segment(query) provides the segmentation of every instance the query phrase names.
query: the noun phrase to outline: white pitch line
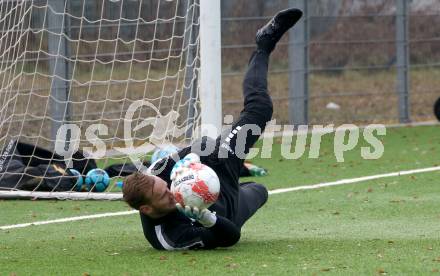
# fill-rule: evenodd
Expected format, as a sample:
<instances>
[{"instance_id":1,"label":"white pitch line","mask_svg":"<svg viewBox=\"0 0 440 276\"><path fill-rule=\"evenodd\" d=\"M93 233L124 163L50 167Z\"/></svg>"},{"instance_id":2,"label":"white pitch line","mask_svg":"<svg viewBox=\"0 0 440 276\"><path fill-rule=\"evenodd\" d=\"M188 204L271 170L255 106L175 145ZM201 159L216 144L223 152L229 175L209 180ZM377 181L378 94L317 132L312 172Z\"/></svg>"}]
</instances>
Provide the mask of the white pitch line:
<instances>
[{"instance_id":1,"label":"white pitch line","mask_svg":"<svg viewBox=\"0 0 440 276\"><path fill-rule=\"evenodd\" d=\"M22 228L37 225L42 225L49 224L66 222L84 220L97 218L108 217L120 216L134 214L140 212L136 210L131 210L133 211L127 211L108 213L99 214L84 216L80 216L67 218L63 218L54 220L40 221L29 223L18 224L12 225L2 226L1 225L0 230L6 230L16 228Z\"/></svg>"},{"instance_id":2,"label":"white pitch line","mask_svg":"<svg viewBox=\"0 0 440 276\"><path fill-rule=\"evenodd\" d=\"M293 188L285 188L269 191L269 194L275 194L303 190L317 189L325 187L335 186L356 183L383 178L394 177L398 176L416 174L436 171L440 171L440 166L435 166L437 167L432 167L428 168L418 169L403 171L389 173L376 175L362 177L356 178L344 179L332 182L321 183L312 185L292 187Z\"/></svg>"},{"instance_id":3,"label":"white pitch line","mask_svg":"<svg viewBox=\"0 0 440 276\"><path fill-rule=\"evenodd\" d=\"M440 165L439 166L426 168L395 172L375 175L356 178L344 179L336 181L316 184L314 185L299 186L290 188L276 189L268 192L270 195L283 193L295 191L317 189L325 187L335 186L356 183L378 179L392 177L415 174L438 171L440 171ZM53 220L41 221L29 223L18 224L12 225L0 226L0 230L5 230L17 228L22 228L32 226L66 222L83 220L99 218L106 217L110 217L128 215L139 213L136 209L131 211L128 211L98 214L93 215L64 218Z\"/></svg>"}]
</instances>

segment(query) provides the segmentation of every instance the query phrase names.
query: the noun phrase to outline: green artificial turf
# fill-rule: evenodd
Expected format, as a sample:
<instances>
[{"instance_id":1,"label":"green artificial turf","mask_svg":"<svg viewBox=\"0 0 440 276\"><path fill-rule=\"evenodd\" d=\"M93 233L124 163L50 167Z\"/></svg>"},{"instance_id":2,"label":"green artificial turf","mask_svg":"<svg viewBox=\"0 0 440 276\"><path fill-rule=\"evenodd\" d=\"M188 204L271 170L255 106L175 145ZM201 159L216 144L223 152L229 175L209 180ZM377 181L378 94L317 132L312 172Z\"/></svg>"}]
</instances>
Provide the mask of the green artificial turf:
<instances>
[{"instance_id":1,"label":"green artificial turf","mask_svg":"<svg viewBox=\"0 0 440 276\"><path fill-rule=\"evenodd\" d=\"M412 275L431 274L440 270L440 220L438 182L440 171L404 176L387 178L341 186L271 195L268 202L243 228L241 241L234 247L209 251L167 252L153 250L144 239L137 214L124 216L28 227L0 231L0 275L225 275L292 275L296 274L353 275ZM440 150L440 128L426 127L389 129L383 140L385 145L385 154L380 160L361 160L359 147L345 155L346 163L337 163L333 154L333 135L325 135L321 148L320 159L287 160L280 157L278 143L274 144L274 155L272 159L257 159L252 162L269 169L269 176L250 179L267 184L269 189L311 184L342 179L439 165L438 154ZM74 216L128 210L122 202L22 201L0 201L0 226L12 224Z\"/></svg>"}]
</instances>

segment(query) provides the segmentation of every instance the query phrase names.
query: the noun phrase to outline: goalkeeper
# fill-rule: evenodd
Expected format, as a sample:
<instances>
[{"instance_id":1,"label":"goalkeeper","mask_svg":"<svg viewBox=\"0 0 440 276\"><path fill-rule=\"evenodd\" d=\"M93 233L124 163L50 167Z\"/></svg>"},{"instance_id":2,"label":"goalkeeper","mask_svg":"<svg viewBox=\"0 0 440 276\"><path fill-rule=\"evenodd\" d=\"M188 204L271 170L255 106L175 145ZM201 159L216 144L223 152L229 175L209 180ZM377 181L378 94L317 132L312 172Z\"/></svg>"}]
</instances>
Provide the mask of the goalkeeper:
<instances>
[{"instance_id":1,"label":"goalkeeper","mask_svg":"<svg viewBox=\"0 0 440 276\"><path fill-rule=\"evenodd\" d=\"M245 222L267 201L268 195L267 189L262 185L254 183L247 183L239 184L239 174L245 158L239 152L247 154L249 150L258 139L267 122L271 120L273 105L267 89L267 79L269 56L282 36L302 17L302 11L295 9L289 9L280 12L266 25L257 32L256 37L257 50L252 55L243 85L244 101L244 108L239 118L233 125L231 131L218 137L215 141L205 137L191 146L183 149L173 156L161 160L152 165L149 170L150 174L134 173L126 178L123 188L124 200L132 207L140 211L142 225L145 237L154 248L167 250L184 249L227 247L236 244L240 238L240 231ZM177 210L175 201L169 188L171 183L170 174L176 160L181 159L193 151L200 156L200 161L204 164L211 167L218 175L221 185L220 199L208 209L200 210L187 206L183 210L180 205ZM194 148L203 149L214 148L214 152L205 157ZM252 131L257 125L260 131ZM247 137L240 140L236 137Z\"/></svg>"}]
</instances>

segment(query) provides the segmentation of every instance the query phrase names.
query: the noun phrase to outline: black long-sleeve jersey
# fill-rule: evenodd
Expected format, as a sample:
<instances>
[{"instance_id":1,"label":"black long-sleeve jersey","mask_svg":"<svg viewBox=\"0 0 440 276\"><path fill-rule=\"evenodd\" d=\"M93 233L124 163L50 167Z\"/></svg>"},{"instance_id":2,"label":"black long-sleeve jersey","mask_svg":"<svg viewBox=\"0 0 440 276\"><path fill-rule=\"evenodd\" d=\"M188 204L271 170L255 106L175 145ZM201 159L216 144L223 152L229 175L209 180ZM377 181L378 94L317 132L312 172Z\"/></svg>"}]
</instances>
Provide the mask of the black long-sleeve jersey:
<instances>
[{"instance_id":1,"label":"black long-sleeve jersey","mask_svg":"<svg viewBox=\"0 0 440 276\"><path fill-rule=\"evenodd\" d=\"M216 224L210 228L206 228L177 211L175 211L157 220L151 218L141 213L141 219L146 239L151 243L154 248L167 250L180 249L207 248L224 247L234 245L240 238L240 229L237 225L233 223L235 217L238 199L238 182L237 171L230 167L231 164L224 159L217 159L218 150L218 146L213 153L208 156L204 156L203 153L195 151L200 155L201 162L211 167L218 175L221 185L221 189L218 200L209 209L216 212L217 218ZM169 188L171 184L170 174L176 160L179 160L191 152L195 146L182 149L177 156L171 156L160 161L153 165L151 172L166 181ZM200 141L204 149L208 143L212 146L215 141L205 137Z\"/></svg>"},{"instance_id":2,"label":"black long-sleeve jersey","mask_svg":"<svg viewBox=\"0 0 440 276\"><path fill-rule=\"evenodd\" d=\"M141 213L141 219L145 237L155 249L175 250L178 249L194 249L198 248L211 249L218 247L226 247L234 245L240 238L240 229L233 223L229 220L221 216L217 216L217 220L215 225L209 228L204 227L198 223L192 221L182 214L177 211L175 211L160 219L154 220Z\"/></svg>"},{"instance_id":3,"label":"black long-sleeve jersey","mask_svg":"<svg viewBox=\"0 0 440 276\"><path fill-rule=\"evenodd\" d=\"M142 224L145 236L154 248L170 250L177 249L226 247L235 244L240 239L240 228L267 200L267 191L264 186L254 183L239 184L240 171L246 155L262 133L267 123L271 119L273 107L271 99L267 92L267 84L268 54L257 50L252 57L244 82L244 108L239 118L230 128L225 130L216 140L204 137L189 147L183 149L174 155L159 161L153 165L151 172L166 181L169 188L171 184L170 175L171 171L176 161L181 159L191 152L198 154L202 163L212 168L218 175L221 186L219 197L216 203L212 205L209 209L216 212L217 218L215 225L209 228L204 227L176 211L169 214L157 220L152 219L145 215L141 214Z\"/></svg>"}]
</instances>

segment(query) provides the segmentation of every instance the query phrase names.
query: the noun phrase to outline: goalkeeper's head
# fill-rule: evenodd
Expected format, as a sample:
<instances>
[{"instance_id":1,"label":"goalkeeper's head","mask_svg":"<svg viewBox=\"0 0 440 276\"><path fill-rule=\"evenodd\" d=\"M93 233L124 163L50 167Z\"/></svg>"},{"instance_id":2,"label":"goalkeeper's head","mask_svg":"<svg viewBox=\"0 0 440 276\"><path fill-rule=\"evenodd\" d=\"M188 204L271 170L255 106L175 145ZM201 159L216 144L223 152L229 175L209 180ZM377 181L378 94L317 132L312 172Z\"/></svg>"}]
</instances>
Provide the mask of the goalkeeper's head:
<instances>
[{"instance_id":1,"label":"goalkeeper's head","mask_svg":"<svg viewBox=\"0 0 440 276\"><path fill-rule=\"evenodd\" d=\"M175 206L176 202L165 181L158 177L153 175L146 175L140 172L136 172L125 178L123 188L123 199L129 206L154 219L162 217L175 210Z\"/></svg>"}]
</instances>

